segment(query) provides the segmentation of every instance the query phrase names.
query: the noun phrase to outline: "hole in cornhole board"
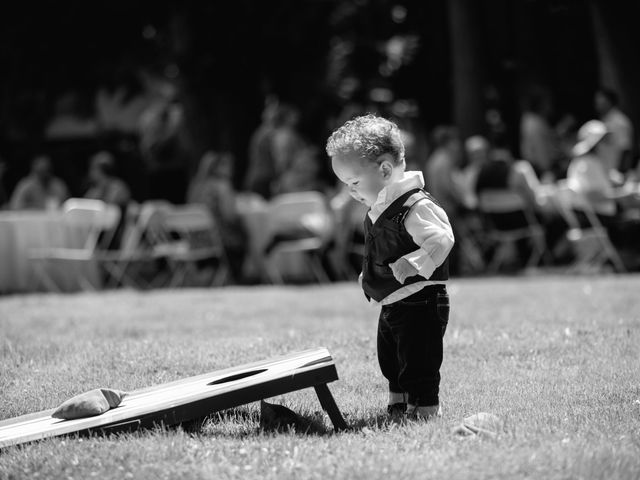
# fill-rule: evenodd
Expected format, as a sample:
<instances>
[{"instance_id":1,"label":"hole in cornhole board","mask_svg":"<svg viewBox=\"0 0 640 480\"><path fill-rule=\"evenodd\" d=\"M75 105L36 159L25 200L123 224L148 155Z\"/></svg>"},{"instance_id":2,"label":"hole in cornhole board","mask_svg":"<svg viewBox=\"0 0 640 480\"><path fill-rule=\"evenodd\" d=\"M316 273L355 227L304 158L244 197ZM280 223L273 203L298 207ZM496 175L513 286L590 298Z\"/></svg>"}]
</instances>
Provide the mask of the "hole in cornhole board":
<instances>
[{"instance_id":1,"label":"hole in cornhole board","mask_svg":"<svg viewBox=\"0 0 640 480\"><path fill-rule=\"evenodd\" d=\"M254 370L240 373L215 380L206 385L217 385L227 383L245 378L259 374L268 370L266 369L261 369L257 370Z\"/></svg>"}]
</instances>

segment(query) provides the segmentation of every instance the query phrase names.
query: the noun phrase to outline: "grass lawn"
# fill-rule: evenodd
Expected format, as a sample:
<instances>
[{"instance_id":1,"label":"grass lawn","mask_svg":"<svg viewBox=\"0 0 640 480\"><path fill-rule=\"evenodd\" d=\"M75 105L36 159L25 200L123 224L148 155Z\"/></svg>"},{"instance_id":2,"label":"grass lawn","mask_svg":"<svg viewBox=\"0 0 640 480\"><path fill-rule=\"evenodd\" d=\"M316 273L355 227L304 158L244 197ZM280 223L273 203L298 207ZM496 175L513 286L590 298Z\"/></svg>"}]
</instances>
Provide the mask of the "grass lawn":
<instances>
[{"instance_id":1,"label":"grass lawn","mask_svg":"<svg viewBox=\"0 0 640 480\"><path fill-rule=\"evenodd\" d=\"M367 306L357 286L348 283L327 286L234 288L149 292L117 291L95 294L0 297L0 420L53 407L73 395L97 387L135 389L307 348L326 346L335 358L340 380L329 385L348 422L356 428L347 433L333 434L325 415L326 434L268 433L258 431L259 404L252 404L210 419L196 432L175 428L91 438L62 437L0 451L0 479L62 478L66 479L179 478L364 478L370 479L439 478L640 479L640 276L576 277L561 276L455 280L450 283L452 310L445 346L441 391L444 417L431 422L394 426L380 420L386 401L386 385L378 370L375 349L377 309ZM482 411L495 413L506 421L506 432L495 439L455 436L450 430L466 416ZM312 389L270 399L312 418L320 408Z\"/></svg>"}]
</instances>

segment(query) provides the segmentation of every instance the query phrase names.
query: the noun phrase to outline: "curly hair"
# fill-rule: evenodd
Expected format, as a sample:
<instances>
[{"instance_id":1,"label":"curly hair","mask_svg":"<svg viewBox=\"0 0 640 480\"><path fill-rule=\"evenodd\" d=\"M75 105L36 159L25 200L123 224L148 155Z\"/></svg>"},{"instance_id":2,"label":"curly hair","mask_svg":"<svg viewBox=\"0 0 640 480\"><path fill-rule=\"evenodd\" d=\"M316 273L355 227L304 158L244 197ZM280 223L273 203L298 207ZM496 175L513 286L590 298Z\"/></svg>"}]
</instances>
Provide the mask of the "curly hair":
<instances>
[{"instance_id":1,"label":"curly hair","mask_svg":"<svg viewBox=\"0 0 640 480\"><path fill-rule=\"evenodd\" d=\"M400 131L396 124L384 118L371 114L360 116L348 121L332 133L327 142L326 149L327 154L331 157L352 152L356 152L364 158L374 162L383 154L390 154L393 158L396 165L400 164L404 161L405 149L401 137Z\"/></svg>"}]
</instances>

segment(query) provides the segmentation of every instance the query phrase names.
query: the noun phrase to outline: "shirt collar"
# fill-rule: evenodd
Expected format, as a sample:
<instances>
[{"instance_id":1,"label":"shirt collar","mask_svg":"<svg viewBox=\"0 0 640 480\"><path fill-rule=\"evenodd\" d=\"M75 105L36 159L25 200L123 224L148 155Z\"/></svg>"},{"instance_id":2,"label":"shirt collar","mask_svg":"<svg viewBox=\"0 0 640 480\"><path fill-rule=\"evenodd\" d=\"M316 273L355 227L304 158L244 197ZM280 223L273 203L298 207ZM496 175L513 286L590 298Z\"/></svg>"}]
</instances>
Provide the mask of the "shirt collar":
<instances>
[{"instance_id":1,"label":"shirt collar","mask_svg":"<svg viewBox=\"0 0 640 480\"><path fill-rule=\"evenodd\" d=\"M379 193L376 200L369 210L368 214L370 218L374 223L377 219L384 211L392 203L398 198L410 190L417 188L424 188L425 184L422 172L418 171L406 171L400 180L384 187Z\"/></svg>"}]
</instances>

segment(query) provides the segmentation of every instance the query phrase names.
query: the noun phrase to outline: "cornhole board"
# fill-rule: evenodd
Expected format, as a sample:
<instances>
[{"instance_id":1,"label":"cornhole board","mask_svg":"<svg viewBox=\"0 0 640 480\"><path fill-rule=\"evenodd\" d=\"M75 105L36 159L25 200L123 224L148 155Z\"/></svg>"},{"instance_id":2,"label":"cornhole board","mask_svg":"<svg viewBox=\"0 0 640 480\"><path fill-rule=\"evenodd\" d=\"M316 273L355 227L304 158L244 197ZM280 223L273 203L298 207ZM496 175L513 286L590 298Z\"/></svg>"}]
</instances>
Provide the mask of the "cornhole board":
<instances>
[{"instance_id":1,"label":"cornhole board","mask_svg":"<svg viewBox=\"0 0 640 480\"><path fill-rule=\"evenodd\" d=\"M268 360L213 372L127 393L120 406L97 416L71 420L64 420L50 417L55 409L48 410L0 421L0 448L72 433L102 433L151 427L158 424L173 425L204 417L212 413L313 386L322 407L328 414L336 430L345 430L347 426L326 384L338 379L335 363L327 349L319 348L303 351Z\"/></svg>"}]
</instances>

